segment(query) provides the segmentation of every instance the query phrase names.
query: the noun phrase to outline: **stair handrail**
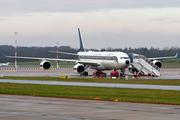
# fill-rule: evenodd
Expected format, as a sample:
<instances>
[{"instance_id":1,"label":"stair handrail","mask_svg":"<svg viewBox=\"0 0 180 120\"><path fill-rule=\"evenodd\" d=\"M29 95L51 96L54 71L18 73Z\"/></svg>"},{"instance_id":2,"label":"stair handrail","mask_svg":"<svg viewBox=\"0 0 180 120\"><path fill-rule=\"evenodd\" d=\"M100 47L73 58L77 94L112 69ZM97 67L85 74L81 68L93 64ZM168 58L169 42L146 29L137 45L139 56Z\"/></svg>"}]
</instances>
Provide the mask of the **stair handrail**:
<instances>
[{"instance_id":1,"label":"stair handrail","mask_svg":"<svg viewBox=\"0 0 180 120\"><path fill-rule=\"evenodd\" d=\"M154 63L144 56L143 55L139 55L139 58L142 58L144 60L154 68L159 71L161 69L159 67L154 64Z\"/></svg>"}]
</instances>

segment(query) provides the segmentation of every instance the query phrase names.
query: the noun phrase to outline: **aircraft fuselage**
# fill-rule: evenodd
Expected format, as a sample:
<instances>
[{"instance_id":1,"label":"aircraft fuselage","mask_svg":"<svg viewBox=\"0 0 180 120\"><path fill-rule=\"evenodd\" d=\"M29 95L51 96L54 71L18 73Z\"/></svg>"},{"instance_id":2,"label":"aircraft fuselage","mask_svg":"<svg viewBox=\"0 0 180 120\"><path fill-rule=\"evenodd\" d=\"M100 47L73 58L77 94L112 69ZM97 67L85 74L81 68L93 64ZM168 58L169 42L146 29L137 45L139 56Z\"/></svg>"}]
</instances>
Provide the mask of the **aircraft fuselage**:
<instances>
[{"instance_id":1,"label":"aircraft fuselage","mask_svg":"<svg viewBox=\"0 0 180 120\"><path fill-rule=\"evenodd\" d=\"M116 70L120 69L124 69L128 67L130 63L129 64L130 60L127 54L123 52L95 52L89 51L91 52L78 52L79 57L79 61L88 62L86 63L90 62L94 62L98 63L98 67L97 65L90 65L91 70L92 69L103 70L110 70L114 69Z\"/></svg>"}]
</instances>

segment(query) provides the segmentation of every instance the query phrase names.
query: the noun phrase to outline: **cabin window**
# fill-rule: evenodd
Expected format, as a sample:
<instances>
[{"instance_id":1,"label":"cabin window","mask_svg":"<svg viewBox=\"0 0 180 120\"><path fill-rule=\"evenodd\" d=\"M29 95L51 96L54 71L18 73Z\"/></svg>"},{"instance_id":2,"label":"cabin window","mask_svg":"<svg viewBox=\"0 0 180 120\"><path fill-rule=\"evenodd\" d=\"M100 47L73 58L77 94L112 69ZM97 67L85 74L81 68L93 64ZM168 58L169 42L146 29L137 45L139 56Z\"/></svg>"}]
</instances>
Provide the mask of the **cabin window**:
<instances>
[{"instance_id":1,"label":"cabin window","mask_svg":"<svg viewBox=\"0 0 180 120\"><path fill-rule=\"evenodd\" d=\"M119 59L129 59L129 57L122 57Z\"/></svg>"}]
</instances>

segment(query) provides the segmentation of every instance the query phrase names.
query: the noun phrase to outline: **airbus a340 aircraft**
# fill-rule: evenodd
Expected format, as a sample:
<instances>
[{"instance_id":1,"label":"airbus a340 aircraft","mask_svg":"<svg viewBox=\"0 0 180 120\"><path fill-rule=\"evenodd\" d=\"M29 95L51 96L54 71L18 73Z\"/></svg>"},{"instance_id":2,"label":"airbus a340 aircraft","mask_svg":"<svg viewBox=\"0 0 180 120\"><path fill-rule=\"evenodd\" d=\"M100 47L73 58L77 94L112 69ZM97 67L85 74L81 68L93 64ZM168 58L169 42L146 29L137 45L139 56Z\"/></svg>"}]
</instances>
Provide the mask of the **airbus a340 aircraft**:
<instances>
[{"instance_id":1,"label":"airbus a340 aircraft","mask_svg":"<svg viewBox=\"0 0 180 120\"><path fill-rule=\"evenodd\" d=\"M18 56L16 58L21 59L33 59L42 60L42 63L41 61L40 65L44 70L48 69L52 66L51 65L50 61L59 61L74 62L75 64L75 66L73 68L76 73L82 74L86 76L88 74L86 70L85 72L86 68L91 67L89 68L94 69L99 73L101 73L101 71L108 70L122 70L122 73L120 74L124 74L124 69L128 67L130 63L130 60L127 54L123 52L102 52L86 51L84 47L79 28L78 29L79 39L80 45L80 49L78 53L76 54L71 53L59 52L60 53L65 54L78 56L79 60L65 59L46 58L26 57L22 57ZM5 57L11 58L15 58L14 56L7 56ZM49 51L52 52L54 51Z\"/></svg>"},{"instance_id":2,"label":"airbus a340 aircraft","mask_svg":"<svg viewBox=\"0 0 180 120\"><path fill-rule=\"evenodd\" d=\"M78 31L80 47L78 54L62 52L52 51L48 51L50 52L64 54L69 55L73 55L78 56L79 60L65 59L47 58L27 57L19 57L21 56L16 57L16 58L23 59L34 59L43 61L40 64L41 67L46 70L50 68L51 66L50 60L51 61L57 61L74 62L75 64L75 66L73 68L76 73L87 76L88 75L88 71L87 73L86 68L96 69L94 70L96 70L95 75L95 76L106 77L106 73L104 73L101 71L108 70L114 70L113 73L113 74L117 76L117 72L119 74L116 70L121 70L120 76L124 76L124 74L125 68L126 68L130 65L131 65L129 69L131 73L135 73L147 75L148 74L150 74L154 76L160 76L160 75L159 71L162 66L162 63L157 59L173 58L177 57L178 53L174 56L167 57L147 58L141 55L135 54L129 54L129 55L123 52L102 52L86 51L84 47L83 40L82 42L80 31L78 27ZM14 56L7 56L5 57L11 58L15 58Z\"/></svg>"}]
</instances>

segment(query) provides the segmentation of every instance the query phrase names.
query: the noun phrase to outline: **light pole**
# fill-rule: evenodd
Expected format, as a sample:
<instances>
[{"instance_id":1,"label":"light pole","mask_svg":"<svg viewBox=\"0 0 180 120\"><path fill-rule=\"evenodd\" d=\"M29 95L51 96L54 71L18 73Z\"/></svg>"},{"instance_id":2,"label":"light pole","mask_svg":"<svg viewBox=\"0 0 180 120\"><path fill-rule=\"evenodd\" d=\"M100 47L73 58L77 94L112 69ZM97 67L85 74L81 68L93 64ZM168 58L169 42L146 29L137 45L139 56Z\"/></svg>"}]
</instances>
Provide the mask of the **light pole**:
<instances>
[{"instance_id":1,"label":"light pole","mask_svg":"<svg viewBox=\"0 0 180 120\"><path fill-rule=\"evenodd\" d=\"M15 40L15 68L17 68L17 57L16 59L17 55L17 40ZM14 33L17 38L18 33L19 32L16 32Z\"/></svg>"},{"instance_id":2,"label":"light pole","mask_svg":"<svg viewBox=\"0 0 180 120\"><path fill-rule=\"evenodd\" d=\"M61 44L57 42L56 45L57 43L57 60L58 58L58 44ZM58 64L58 60L57 63L57 68L59 68Z\"/></svg>"}]
</instances>

